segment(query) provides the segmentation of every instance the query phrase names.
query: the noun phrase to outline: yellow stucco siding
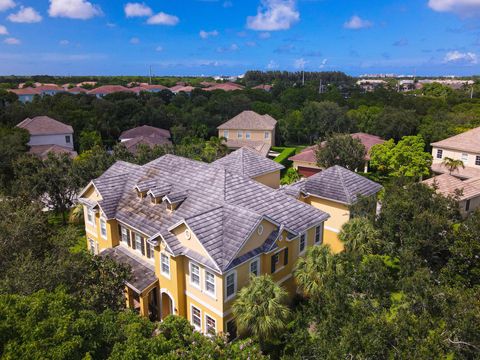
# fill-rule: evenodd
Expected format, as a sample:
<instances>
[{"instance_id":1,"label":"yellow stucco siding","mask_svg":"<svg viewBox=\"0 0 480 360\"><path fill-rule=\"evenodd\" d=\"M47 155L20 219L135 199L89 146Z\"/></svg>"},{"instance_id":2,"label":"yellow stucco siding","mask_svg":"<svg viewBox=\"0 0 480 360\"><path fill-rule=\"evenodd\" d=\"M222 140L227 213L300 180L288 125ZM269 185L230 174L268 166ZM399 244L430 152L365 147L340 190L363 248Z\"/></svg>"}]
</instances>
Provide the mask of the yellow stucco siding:
<instances>
[{"instance_id":1,"label":"yellow stucco siding","mask_svg":"<svg viewBox=\"0 0 480 360\"><path fill-rule=\"evenodd\" d=\"M227 130L219 130L218 135L220 137L224 137L228 140L261 141L273 146L275 145L275 130L259 130L237 129L231 129ZM265 133L269 133L269 138L265 139ZM247 138L247 132L251 133L250 134L250 138ZM242 135L240 138L238 135L240 131Z\"/></svg>"},{"instance_id":2,"label":"yellow stucco siding","mask_svg":"<svg viewBox=\"0 0 480 360\"><path fill-rule=\"evenodd\" d=\"M224 317L219 314L214 312L211 308L204 306L204 304L193 299L187 297L187 312L186 317L191 324L195 326L192 319L192 305L200 311L201 324L198 330L204 333L208 332L207 331L207 325L206 327L207 320L207 316L215 320L215 329L216 333L220 333L224 332Z\"/></svg>"},{"instance_id":3,"label":"yellow stucco siding","mask_svg":"<svg viewBox=\"0 0 480 360\"><path fill-rule=\"evenodd\" d=\"M344 246L342 242L340 241L338 237L338 233L327 229L325 229L324 234L324 244L329 245L333 253L338 253L344 250Z\"/></svg>"},{"instance_id":4,"label":"yellow stucco siding","mask_svg":"<svg viewBox=\"0 0 480 360\"><path fill-rule=\"evenodd\" d=\"M298 161L294 161L292 165L294 168L298 170L298 167L305 167L317 169L323 169L319 167L318 167L317 163L313 162Z\"/></svg>"},{"instance_id":5,"label":"yellow stucco siding","mask_svg":"<svg viewBox=\"0 0 480 360\"><path fill-rule=\"evenodd\" d=\"M177 238L180 242L185 248L190 249L203 256L209 259L209 256L205 249L196 236L185 224L180 224L179 226L172 230L172 232Z\"/></svg>"},{"instance_id":6,"label":"yellow stucco siding","mask_svg":"<svg viewBox=\"0 0 480 360\"><path fill-rule=\"evenodd\" d=\"M270 222L266 220L262 220L259 225L255 228L250 237L239 251L237 256L240 256L249 252L257 248L263 244L270 234L275 228L275 225ZM260 234L259 230L263 228Z\"/></svg>"},{"instance_id":7,"label":"yellow stucco siding","mask_svg":"<svg viewBox=\"0 0 480 360\"><path fill-rule=\"evenodd\" d=\"M265 185L275 189L279 188L280 184L280 170L278 170L265 174L252 178L252 179Z\"/></svg>"}]
</instances>

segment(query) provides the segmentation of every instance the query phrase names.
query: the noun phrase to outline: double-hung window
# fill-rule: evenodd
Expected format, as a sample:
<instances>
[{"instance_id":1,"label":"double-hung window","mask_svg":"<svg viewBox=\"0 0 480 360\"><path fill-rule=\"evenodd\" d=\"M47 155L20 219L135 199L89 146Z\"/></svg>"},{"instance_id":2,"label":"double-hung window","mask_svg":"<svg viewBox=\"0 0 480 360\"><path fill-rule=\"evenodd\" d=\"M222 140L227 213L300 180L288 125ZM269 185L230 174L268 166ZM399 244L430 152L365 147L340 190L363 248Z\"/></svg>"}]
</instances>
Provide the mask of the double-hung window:
<instances>
[{"instance_id":1,"label":"double-hung window","mask_svg":"<svg viewBox=\"0 0 480 360\"><path fill-rule=\"evenodd\" d=\"M121 227L121 239L126 245L130 246L130 237L129 230L127 228L123 227Z\"/></svg>"},{"instance_id":2,"label":"double-hung window","mask_svg":"<svg viewBox=\"0 0 480 360\"><path fill-rule=\"evenodd\" d=\"M239 139L243 138L243 132L242 131L238 131L237 134L237 138Z\"/></svg>"},{"instance_id":3,"label":"double-hung window","mask_svg":"<svg viewBox=\"0 0 480 360\"><path fill-rule=\"evenodd\" d=\"M215 295L215 276L213 273L206 271L205 272L205 291L209 294L211 295Z\"/></svg>"},{"instance_id":4,"label":"double-hung window","mask_svg":"<svg viewBox=\"0 0 480 360\"><path fill-rule=\"evenodd\" d=\"M106 223L105 219L102 219L101 217L100 222L100 228L101 236L106 239L107 238L107 234Z\"/></svg>"},{"instance_id":5,"label":"double-hung window","mask_svg":"<svg viewBox=\"0 0 480 360\"><path fill-rule=\"evenodd\" d=\"M198 287L200 287L200 269L198 265L194 263L190 263L190 283L195 286Z\"/></svg>"},{"instance_id":6,"label":"double-hung window","mask_svg":"<svg viewBox=\"0 0 480 360\"><path fill-rule=\"evenodd\" d=\"M205 315L205 323L206 321L205 328L205 333L208 335L215 335L216 333L216 323L215 319L214 319L208 315Z\"/></svg>"},{"instance_id":7,"label":"double-hung window","mask_svg":"<svg viewBox=\"0 0 480 360\"><path fill-rule=\"evenodd\" d=\"M475 161L475 165L480 166L480 155L477 155Z\"/></svg>"},{"instance_id":8,"label":"double-hung window","mask_svg":"<svg viewBox=\"0 0 480 360\"><path fill-rule=\"evenodd\" d=\"M306 247L306 234L304 233L300 235L299 244L299 253L301 254L305 251Z\"/></svg>"},{"instance_id":9,"label":"double-hung window","mask_svg":"<svg viewBox=\"0 0 480 360\"><path fill-rule=\"evenodd\" d=\"M154 258L154 248L147 240L146 243L146 254L147 258L152 259Z\"/></svg>"},{"instance_id":10,"label":"double-hung window","mask_svg":"<svg viewBox=\"0 0 480 360\"><path fill-rule=\"evenodd\" d=\"M270 137L270 132L266 131L264 133L264 139L269 139Z\"/></svg>"},{"instance_id":11,"label":"double-hung window","mask_svg":"<svg viewBox=\"0 0 480 360\"><path fill-rule=\"evenodd\" d=\"M250 139L251 138L251 134L250 131L246 131L245 135L246 139Z\"/></svg>"},{"instance_id":12,"label":"double-hung window","mask_svg":"<svg viewBox=\"0 0 480 360\"><path fill-rule=\"evenodd\" d=\"M223 133L223 137L227 139L228 139L229 133L229 131L228 130L224 130Z\"/></svg>"},{"instance_id":13,"label":"double-hung window","mask_svg":"<svg viewBox=\"0 0 480 360\"><path fill-rule=\"evenodd\" d=\"M191 310L191 321L193 325L197 330L201 330L201 312L199 309L192 305Z\"/></svg>"},{"instance_id":14,"label":"double-hung window","mask_svg":"<svg viewBox=\"0 0 480 360\"><path fill-rule=\"evenodd\" d=\"M322 226L317 226L315 229L315 244L321 244L323 241L323 230Z\"/></svg>"},{"instance_id":15,"label":"double-hung window","mask_svg":"<svg viewBox=\"0 0 480 360\"><path fill-rule=\"evenodd\" d=\"M65 137L65 141L68 145L69 143L70 145L71 139L70 135L66 135Z\"/></svg>"},{"instance_id":16,"label":"double-hung window","mask_svg":"<svg viewBox=\"0 0 480 360\"><path fill-rule=\"evenodd\" d=\"M259 274L259 260L258 258L254 260L250 263L250 273L254 275L254 276L258 276Z\"/></svg>"},{"instance_id":17,"label":"double-hung window","mask_svg":"<svg viewBox=\"0 0 480 360\"><path fill-rule=\"evenodd\" d=\"M161 256L161 273L166 276L169 277L170 275L170 259L168 255L163 252L162 252L160 256Z\"/></svg>"},{"instance_id":18,"label":"double-hung window","mask_svg":"<svg viewBox=\"0 0 480 360\"><path fill-rule=\"evenodd\" d=\"M87 209L87 222L92 225L94 225L94 213L92 209L88 208Z\"/></svg>"},{"instance_id":19,"label":"double-hung window","mask_svg":"<svg viewBox=\"0 0 480 360\"><path fill-rule=\"evenodd\" d=\"M443 155L443 150L441 149L437 149L437 151L436 155L437 159L442 159Z\"/></svg>"},{"instance_id":20,"label":"double-hung window","mask_svg":"<svg viewBox=\"0 0 480 360\"><path fill-rule=\"evenodd\" d=\"M143 239L140 234L135 233L135 249L143 255L144 255L144 248Z\"/></svg>"},{"instance_id":21,"label":"double-hung window","mask_svg":"<svg viewBox=\"0 0 480 360\"><path fill-rule=\"evenodd\" d=\"M236 289L236 277L234 272L229 274L226 277L226 298L228 299L235 295Z\"/></svg>"},{"instance_id":22,"label":"double-hung window","mask_svg":"<svg viewBox=\"0 0 480 360\"><path fill-rule=\"evenodd\" d=\"M461 159L464 164L468 162L468 154L466 153L462 153L461 155Z\"/></svg>"}]
</instances>

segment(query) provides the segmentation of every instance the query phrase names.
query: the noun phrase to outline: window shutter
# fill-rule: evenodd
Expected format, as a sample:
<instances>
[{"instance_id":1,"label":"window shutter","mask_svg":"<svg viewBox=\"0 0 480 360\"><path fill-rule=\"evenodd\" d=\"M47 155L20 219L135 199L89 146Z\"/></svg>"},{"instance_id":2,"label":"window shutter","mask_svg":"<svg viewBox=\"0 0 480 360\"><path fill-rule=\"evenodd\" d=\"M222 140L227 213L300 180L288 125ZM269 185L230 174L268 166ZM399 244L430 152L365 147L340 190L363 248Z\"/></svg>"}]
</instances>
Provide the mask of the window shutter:
<instances>
[{"instance_id":1,"label":"window shutter","mask_svg":"<svg viewBox=\"0 0 480 360\"><path fill-rule=\"evenodd\" d=\"M143 237L141 237L141 251L142 255L145 255L145 242Z\"/></svg>"},{"instance_id":2,"label":"window shutter","mask_svg":"<svg viewBox=\"0 0 480 360\"><path fill-rule=\"evenodd\" d=\"M274 273L275 271L275 261L276 255L273 255L271 258L271 273Z\"/></svg>"},{"instance_id":3,"label":"window shutter","mask_svg":"<svg viewBox=\"0 0 480 360\"><path fill-rule=\"evenodd\" d=\"M146 254L147 258L151 258L151 248L150 243L149 245L147 241L146 246Z\"/></svg>"},{"instance_id":4,"label":"window shutter","mask_svg":"<svg viewBox=\"0 0 480 360\"><path fill-rule=\"evenodd\" d=\"M287 265L288 263L288 248L286 248L284 252L284 265Z\"/></svg>"}]
</instances>

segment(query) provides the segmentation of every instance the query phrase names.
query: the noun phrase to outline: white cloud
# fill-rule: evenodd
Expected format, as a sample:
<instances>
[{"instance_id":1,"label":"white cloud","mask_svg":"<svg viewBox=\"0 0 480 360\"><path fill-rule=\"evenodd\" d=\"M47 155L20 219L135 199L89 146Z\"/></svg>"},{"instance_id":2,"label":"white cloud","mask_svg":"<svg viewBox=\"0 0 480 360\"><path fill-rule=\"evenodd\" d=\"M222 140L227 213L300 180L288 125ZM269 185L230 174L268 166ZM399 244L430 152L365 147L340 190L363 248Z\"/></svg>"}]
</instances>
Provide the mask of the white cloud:
<instances>
[{"instance_id":1,"label":"white cloud","mask_svg":"<svg viewBox=\"0 0 480 360\"><path fill-rule=\"evenodd\" d=\"M236 51L240 48L239 47L236 43L234 43L227 47L221 47L217 48L217 52L220 53L231 52Z\"/></svg>"},{"instance_id":2,"label":"white cloud","mask_svg":"<svg viewBox=\"0 0 480 360\"><path fill-rule=\"evenodd\" d=\"M36 23L41 21L42 17L36 10L31 7L23 7L23 5L17 13L13 13L11 14L7 17L9 21L17 23Z\"/></svg>"},{"instance_id":3,"label":"white cloud","mask_svg":"<svg viewBox=\"0 0 480 360\"><path fill-rule=\"evenodd\" d=\"M135 45L140 43L140 39L136 37L134 37L130 39L130 43L132 44L136 44Z\"/></svg>"},{"instance_id":4,"label":"white cloud","mask_svg":"<svg viewBox=\"0 0 480 360\"><path fill-rule=\"evenodd\" d=\"M356 15L353 15L348 21L344 23L344 27L348 29L352 29L354 30L366 28L369 28L373 26L372 22L371 22L367 20L363 19Z\"/></svg>"},{"instance_id":5,"label":"white cloud","mask_svg":"<svg viewBox=\"0 0 480 360\"><path fill-rule=\"evenodd\" d=\"M16 5L16 3L12 0L0 0L0 11L4 11L15 7Z\"/></svg>"},{"instance_id":6,"label":"white cloud","mask_svg":"<svg viewBox=\"0 0 480 360\"><path fill-rule=\"evenodd\" d=\"M328 59L324 58L326 59L323 59L319 67L321 69L323 69L326 65L328 61Z\"/></svg>"},{"instance_id":7,"label":"white cloud","mask_svg":"<svg viewBox=\"0 0 480 360\"><path fill-rule=\"evenodd\" d=\"M50 0L50 6L48 12L51 17L62 17L74 19L79 19L84 20L92 18L96 16L102 15L102 9L97 5L85 0Z\"/></svg>"},{"instance_id":8,"label":"white cloud","mask_svg":"<svg viewBox=\"0 0 480 360\"><path fill-rule=\"evenodd\" d=\"M126 17L143 17L152 16L153 14L152 9L149 7L144 3L127 3L124 7L124 9Z\"/></svg>"},{"instance_id":9,"label":"white cloud","mask_svg":"<svg viewBox=\"0 0 480 360\"><path fill-rule=\"evenodd\" d=\"M294 0L262 0L261 5L257 11L257 15L247 17L247 28L259 31L272 31L289 29L293 24L299 21L300 15L294 6L296 5Z\"/></svg>"},{"instance_id":10,"label":"white cloud","mask_svg":"<svg viewBox=\"0 0 480 360\"><path fill-rule=\"evenodd\" d=\"M480 15L480 0L428 0L428 6L433 10L439 12L452 12L464 16L468 17L473 16Z\"/></svg>"},{"instance_id":11,"label":"white cloud","mask_svg":"<svg viewBox=\"0 0 480 360\"><path fill-rule=\"evenodd\" d=\"M478 62L478 58L476 54L471 52L465 52L463 53L456 50L454 51L447 52L443 60L444 63L451 63L472 64L477 64Z\"/></svg>"},{"instance_id":12,"label":"white cloud","mask_svg":"<svg viewBox=\"0 0 480 360\"><path fill-rule=\"evenodd\" d=\"M0 25L0 35L8 35L8 31L6 27L2 25Z\"/></svg>"},{"instance_id":13,"label":"white cloud","mask_svg":"<svg viewBox=\"0 0 480 360\"><path fill-rule=\"evenodd\" d=\"M67 40L60 40L59 43L60 45L65 46L70 44L71 43Z\"/></svg>"},{"instance_id":14,"label":"white cloud","mask_svg":"<svg viewBox=\"0 0 480 360\"><path fill-rule=\"evenodd\" d=\"M179 21L179 18L176 16L167 14L163 12L161 12L157 14L152 16L147 20L147 24L154 25L167 25L172 26L176 25Z\"/></svg>"},{"instance_id":15,"label":"white cloud","mask_svg":"<svg viewBox=\"0 0 480 360\"><path fill-rule=\"evenodd\" d=\"M294 67L298 69L304 69L305 65L309 62L303 59L304 58L299 58L294 61Z\"/></svg>"},{"instance_id":16,"label":"white cloud","mask_svg":"<svg viewBox=\"0 0 480 360\"><path fill-rule=\"evenodd\" d=\"M217 30L210 31L206 31L202 30L199 32L199 36L203 39L207 39L209 37L214 37L219 35L217 34L219 34Z\"/></svg>"},{"instance_id":17,"label":"white cloud","mask_svg":"<svg viewBox=\"0 0 480 360\"><path fill-rule=\"evenodd\" d=\"M278 62L277 64L274 60L270 60L270 62L266 65L267 69L272 70L277 69L279 67Z\"/></svg>"},{"instance_id":18,"label":"white cloud","mask_svg":"<svg viewBox=\"0 0 480 360\"><path fill-rule=\"evenodd\" d=\"M5 44L12 45L18 45L22 42L19 39L11 37L10 37L8 38L7 38L3 41Z\"/></svg>"},{"instance_id":19,"label":"white cloud","mask_svg":"<svg viewBox=\"0 0 480 360\"><path fill-rule=\"evenodd\" d=\"M163 51L163 47L161 46L157 46L155 50L158 52L162 52Z\"/></svg>"},{"instance_id":20,"label":"white cloud","mask_svg":"<svg viewBox=\"0 0 480 360\"><path fill-rule=\"evenodd\" d=\"M263 32L259 34L259 38L262 39L267 39L271 37L271 34L268 32Z\"/></svg>"}]
</instances>

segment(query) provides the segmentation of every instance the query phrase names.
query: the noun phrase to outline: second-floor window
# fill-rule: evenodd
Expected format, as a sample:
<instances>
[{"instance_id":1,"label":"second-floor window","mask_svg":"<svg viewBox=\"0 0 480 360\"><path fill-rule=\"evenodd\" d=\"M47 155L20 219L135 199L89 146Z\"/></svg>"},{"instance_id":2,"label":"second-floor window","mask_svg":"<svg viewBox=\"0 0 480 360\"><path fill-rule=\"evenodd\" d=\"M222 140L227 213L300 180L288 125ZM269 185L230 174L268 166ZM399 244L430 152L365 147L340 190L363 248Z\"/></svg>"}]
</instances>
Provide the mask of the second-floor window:
<instances>
[{"instance_id":1,"label":"second-floor window","mask_svg":"<svg viewBox=\"0 0 480 360\"><path fill-rule=\"evenodd\" d=\"M107 238L107 234L106 223L105 219L100 219L100 228L101 236L106 239Z\"/></svg>"},{"instance_id":2,"label":"second-floor window","mask_svg":"<svg viewBox=\"0 0 480 360\"><path fill-rule=\"evenodd\" d=\"M275 272L277 268L277 264L279 263L280 259L280 253L277 253L273 255L271 259L271 273L273 273Z\"/></svg>"},{"instance_id":3,"label":"second-floor window","mask_svg":"<svg viewBox=\"0 0 480 360\"><path fill-rule=\"evenodd\" d=\"M299 253L303 253L305 251L306 247L306 234L302 234L300 235L299 244Z\"/></svg>"},{"instance_id":4,"label":"second-floor window","mask_svg":"<svg viewBox=\"0 0 480 360\"><path fill-rule=\"evenodd\" d=\"M236 290L236 286L235 281L236 283L235 274L236 273L231 273L226 276L226 297L227 299L230 298L235 295Z\"/></svg>"},{"instance_id":5,"label":"second-floor window","mask_svg":"<svg viewBox=\"0 0 480 360\"><path fill-rule=\"evenodd\" d=\"M143 255L144 255L144 246L143 239L140 234L135 234L135 249Z\"/></svg>"},{"instance_id":6,"label":"second-floor window","mask_svg":"<svg viewBox=\"0 0 480 360\"><path fill-rule=\"evenodd\" d=\"M88 208L87 209L87 222L92 225L94 225L94 213L92 209Z\"/></svg>"},{"instance_id":7,"label":"second-floor window","mask_svg":"<svg viewBox=\"0 0 480 360\"><path fill-rule=\"evenodd\" d=\"M322 226L317 226L315 229L315 244L321 244L323 241L323 237Z\"/></svg>"},{"instance_id":8,"label":"second-floor window","mask_svg":"<svg viewBox=\"0 0 480 360\"><path fill-rule=\"evenodd\" d=\"M243 132L242 131L238 131L237 134L237 138L241 139L242 137L243 139Z\"/></svg>"},{"instance_id":9,"label":"second-floor window","mask_svg":"<svg viewBox=\"0 0 480 360\"><path fill-rule=\"evenodd\" d=\"M256 276L260 275L259 274L259 259L254 259L250 264L250 273Z\"/></svg>"},{"instance_id":10,"label":"second-floor window","mask_svg":"<svg viewBox=\"0 0 480 360\"><path fill-rule=\"evenodd\" d=\"M248 130L245 134L246 139L250 139L251 138L251 134Z\"/></svg>"},{"instance_id":11,"label":"second-floor window","mask_svg":"<svg viewBox=\"0 0 480 360\"><path fill-rule=\"evenodd\" d=\"M200 269L198 265L193 263L190 263L190 283L195 286L198 287L200 286Z\"/></svg>"},{"instance_id":12,"label":"second-floor window","mask_svg":"<svg viewBox=\"0 0 480 360\"><path fill-rule=\"evenodd\" d=\"M223 137L228 139L229 133L229 131L228 130L224 130L223 133Z\"/></svg>"},{"instance_id":13,"label":"second-floor window","mask_svg":"<svg viewBox=\"0 0 480 360\"><path fill-rule=\"evenodd\" d=\"M264 131L264 139L270 139L270 132L266 131L265 133Z\"/></svg>"},{"instance_id":14,"label":"second-floor window","mask_svg":"<svg viewBox=\"0 0 480 360\"><path fill-rule=\"evenodd\" d=\"M478 155L477 154L475 161L475 165L480 166L480 156Z\"/></svg>"},{"instance_id":15,"label":"second-floor window","mask_svg":"<svg viewBox=\"0 0 480 360\"><path fill-rule=\"evenodd\" d=\"M215 277L213 273L206 271L205 272L205 288L206 292L212 295L215 295Z\"/></svg>"},{"instance_id":16,"label":"second-floor window","mask_svg":"<svg viewBox=\"0 0 480 360\"><path fill-rule=\"evenodd\" d=\"M71 138L70 135L66 135L65 138L66 143L69 144L71 142Z\"/></svg>"},{"instance_id":17,"label":"second-floor window","mask_svg":"<svg viewBox=\"0 0 480 360\"><path fill-rule=\"evenodd\" d=\"M463 161L464 163L468 162L468 155L467 153L462 153L461 156L462 163Z\"/></svg>"},{"instance_id":18,"label":"second-floor window","mask_svg":"<svg viewBox=\"0 0 480 360\"><path fill-rule=\"evenodd\" d=\"M121 239L126 245L130 246L130 233L128 229L124 227L121 227Z\"/></svg>"},{"instance_id":19,"label":"second-floor window","mask_svg":"<svg viewBox=\"0 0 480 360\"><path fill-rule=\"evenodd\" d=\"M170 275L170 260L169 256L162 252L161 255L161 272L162 274L167 276L168 278Z\"/></svg>"},{"instance_id":20,"label":"second-floor window","mask_svg":"<svg viewBox=\"0 0 480 360\"><path fill-rule=\"evenodd\" d=\"M439 149L437 149L437 153L436 155L437 159L442 159L443 155L443 150Z\"/></svg>"}]
</instances>

